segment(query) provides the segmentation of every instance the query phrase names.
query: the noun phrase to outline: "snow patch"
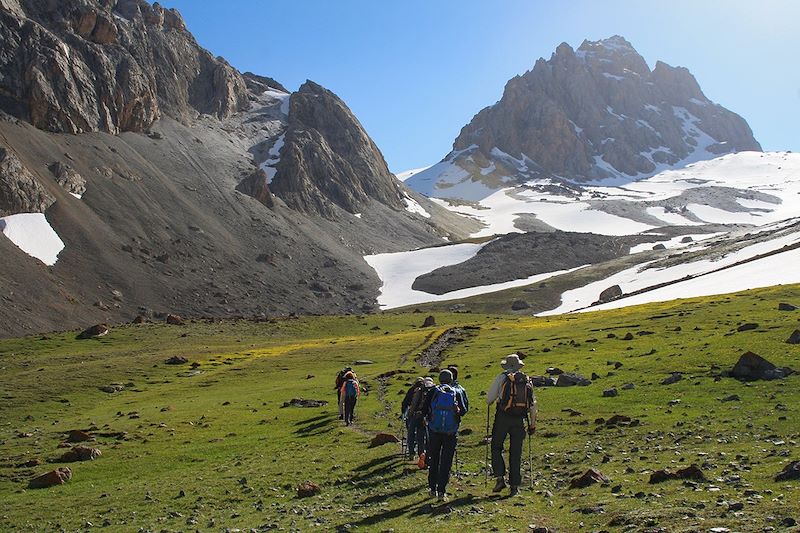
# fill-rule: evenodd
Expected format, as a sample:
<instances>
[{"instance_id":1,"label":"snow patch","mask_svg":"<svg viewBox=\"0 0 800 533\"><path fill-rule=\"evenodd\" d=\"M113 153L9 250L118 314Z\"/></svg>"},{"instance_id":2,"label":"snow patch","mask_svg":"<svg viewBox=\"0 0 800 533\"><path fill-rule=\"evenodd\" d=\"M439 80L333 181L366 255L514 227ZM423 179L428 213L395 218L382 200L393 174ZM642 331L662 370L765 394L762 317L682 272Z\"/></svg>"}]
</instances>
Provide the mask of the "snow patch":
<instances>
[{"instance_id":1,"label":"snow patch","mask_svg":"<svg viewBox=\"0 0 800 533\"><path fill-rule=\"evenodd\" d=\"M274 178L277 172L276 167L280 160L280 152L285 143L285 133L280 135L268 152L268 158L260 166L267 176L266 183L270 184Z\"/></svg>"},{"instance_id":2,"label":"snow patch","mask_svg":"<svg viewBox=\"0 0 800 533\"><path fill-rule=\"evenodd\" d=\"M29 255L40 260L46 265L51 266L55 264L59 254L65 247L63 242L46 219L45 215L41 213L21 213L0 218L0 231L19 248Z\"/></svg>"},{"instance_id":3,"label":"snow patch","mask_svg":"<svg viewBox=\"0 0 800 533\"><path fill-rule=\"evenodd\" d=\"M430 218L431 216L419 203L406 193L403 193L403 200L405 204L407 211L424 217L425 218Z\"/></svg>"}]
</instances>

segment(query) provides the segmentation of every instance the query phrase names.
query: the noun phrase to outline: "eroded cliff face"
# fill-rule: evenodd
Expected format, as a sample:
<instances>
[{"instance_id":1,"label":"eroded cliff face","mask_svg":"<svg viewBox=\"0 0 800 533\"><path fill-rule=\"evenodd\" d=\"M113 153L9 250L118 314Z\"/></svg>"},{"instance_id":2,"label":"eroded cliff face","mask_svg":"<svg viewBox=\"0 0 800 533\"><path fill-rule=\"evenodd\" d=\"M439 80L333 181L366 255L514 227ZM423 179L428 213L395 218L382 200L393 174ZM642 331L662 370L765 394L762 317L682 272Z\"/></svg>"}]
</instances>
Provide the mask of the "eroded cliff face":
<instances>
[{"instance_id":1,"label":"eroded cliff face","mask_svg":"<svg viewBox=\"0 0 800 533\"><path fill-rule=\"evenodd\" d=\"M275 178L269 188L290 206L301 211L321 214L327 217L334 216L333 204L352 214L359 213L369 200L375 200L395 210L404 210L403 196L396 179L389 170L381 153L347 106L332 92L308 80L291 97L286 131Z\"/></svg>"},{"instance_id":2,"label":"eroded cliff face","mask_svg":"<svg viewBox=\"0 0 800 533\"><path fill-rule=\"evenodd\" d=\"M221 58L216 58L200 47L188 31L179 13L142 0L76 0L59 2L44 0L1 0L0 5L0 39L3 43L0 59L0 102L2 108L42 129L59 133L146 131L163 113L184 122L200 113L211 114L224 118L249 106L247 87L243 77Z\"/></svg>"},{"instance_id":3,"label":"eroded cliff face","mask_svg":"<svg viewBox=\"0 0 800 533\"><path fill-rule=\"evenodd\" d=\"M634 177L653 173L661 165L673 165L690 158L705 159L729 152L761 149L748 125L740 116L710 101L687 69L658 62L653 70L624 38L616 36L605 40L594 42L585 41L576 51L565 43L559 46L550 60L539 59L532 70L509 81L500 101L478 113L462 130L454 144L454 151L480 152L480 156L504 166L504 170L518 173L520 178L552 176L578 180L600 179L622 175Z\"/></svg>"}]
</instances>

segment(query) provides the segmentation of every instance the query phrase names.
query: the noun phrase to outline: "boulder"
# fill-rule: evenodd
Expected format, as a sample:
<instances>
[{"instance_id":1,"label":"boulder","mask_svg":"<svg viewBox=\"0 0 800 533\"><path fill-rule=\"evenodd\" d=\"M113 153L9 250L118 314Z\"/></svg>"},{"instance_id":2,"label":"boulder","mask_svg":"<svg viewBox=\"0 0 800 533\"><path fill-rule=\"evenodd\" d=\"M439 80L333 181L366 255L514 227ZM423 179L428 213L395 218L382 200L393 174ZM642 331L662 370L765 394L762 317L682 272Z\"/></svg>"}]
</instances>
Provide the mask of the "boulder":
<instances>
[{"instance_id":1,"label":"boulder","mask_svg":"<svg viewBox=\"0 0 800 533\"><path fill-rule=\"evenodd\" d=\"M297 494L298 498L310 497L320 493L322 488L317 484L310 481L306 481L298 485L297 490Z\"/></svg>"},{"instance_id":2,"label":"boulder","mask_svg":"<svg viewBox=\"0 0 800 533\"><path fill-rule=\"evenodd\" d=\"M533 387L548 387L556 385L556 379L548 376L530 376L531 383Z\"/></svg>"},{"instance_id":3,"label":"boulder","mask_svg":"<svg viewBox=\"0 0 800 533\"><path fill-rule=\"evenodd\" d=\"M731 371L731 376L744 381L783 379L794 372L789 368L777 368L776 366L757 354L748 351L741 356Z\"/></svg>"},{"instance_id":4,"label":"boulder","mask_svg":"<svg viewBox=\"0 0 800 533\"><path fill-rule=\"evenodd\" d=\"M425 319L422 325L423 328L430 327L435 327L436 325L436 321L434 316L430 315L425 318Z\"/></svg>"},{"instance_id":5,"label":"boulder","mask_svg":"<svg viewBox=\"0 0 800 533\"><path fill-rule=\"evenodd\" d=\"M796 329L793 332L785 342L789 344L800 344L800 330Z\"/></svg>"},{"instance_id":6,"label":"boulder","mask_svg":"<svg viewBox=\"0 0 800 533\"><path fill-rule=\"evenodd\" d=\"M354 361L353 365L369 365L374 364L374 361L370 360L362 359L363 360L358 360Z\"/></svg>"},{"instance_id":7,"label":"boulder","mask_svg":"<svg viewBox=\"0 0 800 533\"><path fill-rule=\"evenodd\" d=\"M72 462L94 460L103 454L99 449L85 446L74 446L60 457L59 462Z\"/></svg>"},{"instance_id":8,"label":"boulder","mask_svg":"<svg viewBox=\"0 0 800 533\"><path fill-rule=\"evenodd\" d=\"M660 250L666 250L666 246L664 244L660 243L655 245L654 245L652 249L655 251Z\"/></svg>"},{"instance_id":9,"label":"boulder","mask_svg":"<svg viewBox=\"0 0 800 533\"><path fill-rule=\"evenodd\" d=\"M133 319L132 324L142 324L146 322L145 316L139 315Z\"/></svg>"},{"instance_id":10,"label":"boulder","mask_svg":"<svg viewBox=\"0 0 800 533\"><path fill-rule=\"evenodd\" d=\"M71 479L72 475L71 469L67 467L61 467L31 479L28 485L29 488L46 488L66 483Z\"/></svg>"},{"instance_id":11,"label":"boulder","mask_svg":"<svg viewBox=\"0 0 800 533\"><path fill-rule=\"evenodd\" d=\"M614 285L603 290L600 294L598 300L601 303L605 303L618 298L623 295L623 291L619 285Z\"/></svg>"},{"instance_id":12,"label":"boulder","mask_svg":"<svg viewBox=\"0 0 800 533\"><path fill-rule=\"evenodd\" d=\"M591 385L592 382L583 376L575 373L564 373L559 375L555 385L558 387L566 387L578 385L579 386L586 386Z\"/></svg>"},{"instance_id":13,"label":"boulder","mask_svg":"<svg viewBox=\"0 0 800 533\"><path fill-rule=\"evenodd\" d=\"M671 472L667 470L659 470L652 473L649 482L651 484L659 483L670 480L681 479L688 479L696 481L706 481L706 477L702 471L698 466L693 464L693 465Z\"/></svg>"},{"instance_id":14,"label":"boulder","mask_svg":"<svg viewBox=\"0 0 800 533\"><path fill-rule=\"evenodd\" d=\"M602 473L598 469L590 468L581 475L572 479L569 484L570 489L583 488L590 486L597 483L608 483L609 479Z\"/></svg>"},{"instance_id":15,"label":"boulder","mask_svg":"<svg viewBox=\"0 0 800 533\"><path fill-rule=\"evenodd\" d=\"M165 359L165 364L176 365L185 364L189 362L188 358L181 356L176 355L171 357L166 360Z\"/></svg>"},{"instance_id":16,"label":"boulder","mask_svg":"<svg viewBox=\"0 0 800 533\"><path fill-rule=\"evenodd\" d=\"M786 303L779 303L778 308L778 310L783 311L794 311L798 309L798 307L792 304Z\"/></svg>"},{"instance_id":17,"label":"boulder","mask_svg":"<svg viewBox=\"0 0 800 533\"><path fill-rule=\"evenodd\" d=\"M182 326L184 325L184 321L181 316L174 314L168 314L166 317L166 323L172 325Z\"/></svg>"},{"instance_id":18,"label":"boulder","mask_svg":"<svg viewBox=\"0 0 800 533\"><path fill-rule=\"evenodd\" d=\"M109 327L105 324L97 324L86 329L76 336L76 339L82 340L94 338L98 338L106 335L110 332Z\"/></svg>"},{"instance_id":19,"label":"boulder","mask_svg":"<svg viewBox=\"0 0 800 533\"><path fill-rule=\"evenodd\" d=\"M794 461L789 464L779 473L775 476L775 481L781 481L796 480L800 479L800 461Z\"/></svg>"},{"instance_id":20,"label":"boulder","mask_svg":"<svg viewBox=\"0 0 800 533\"><path fill-rule=\"evenodd\" d=\"M95 440L95 437L88 432L81 430L70 430L68 433L67 442L75 443L79 442L83 442Z\"/></svg>"},{"instance_id":21,"label":"boulder","mask_svg":"<svg viewBox=\"0 0 800 533\"><path fill-rule=\"evenodd\" d=\"M686 236L682 238L680 242L683 243L689 243L693 242L693 238L690 236Z\"/></svg>"},{"instance_id":22,"label":"boulder","mask_svg":"<svg viewBox=\"0 0 800 533\"><path fill-rule=\"evenodd\" d=\"M531 307L529 303L523 300L514 300L511 305L511 310L516 311L528 309Z\"/></svg>"},{"instance_id":23,"label":"boulder","mask_svg":"<svg viewBox=\"0 0 800 533\"><path fill-rule=\"evenodd\" d=\"M615 397L619 394L617 389L615 388L611 388L603 391L602 396L605 397Z\"/></svg>"},{"instance_id":24,"label":"boulder","mask_svg":"<svg viewBox=\"0 0 800 533\"><path fill-rule=\"evenodd\" d=\"M564 374L564 371L557 367L548 367L546 370L547 375L556 376Z\"/></svg>"},{"instance_id":25,"label":"boulder","mask_svg":"<svg viewBox=\"0 0 800 533\"><path fill-rule=\"evenodd\" d=\"M682 380L683 378L682 373L678 372L673 372L670 376L662 380L661 383L663 385L670 385Z\"/></svg>"},{"instance_id":26,"label":"boulder","mask_svg":"<svg viewBox=\"0 0 800 533\"><path fill-rule=\"evenodd\" d=\"M739 325L737 328L737 332L741 332L753 330L757 329L760 325L757 323L746 323Z\"/></svg>"},{"instance_id":27,"label":"boulder","mask_svg":"<svg viewBox=\"0 0 800 533\"><path fill-rule=\"evenodd\" d=\"M369 448L374 448L385 444L392 443L399 443L400 439L394 435L386 433L378 433L372 440L370 444Z\"/></svg>"}]
</instances>

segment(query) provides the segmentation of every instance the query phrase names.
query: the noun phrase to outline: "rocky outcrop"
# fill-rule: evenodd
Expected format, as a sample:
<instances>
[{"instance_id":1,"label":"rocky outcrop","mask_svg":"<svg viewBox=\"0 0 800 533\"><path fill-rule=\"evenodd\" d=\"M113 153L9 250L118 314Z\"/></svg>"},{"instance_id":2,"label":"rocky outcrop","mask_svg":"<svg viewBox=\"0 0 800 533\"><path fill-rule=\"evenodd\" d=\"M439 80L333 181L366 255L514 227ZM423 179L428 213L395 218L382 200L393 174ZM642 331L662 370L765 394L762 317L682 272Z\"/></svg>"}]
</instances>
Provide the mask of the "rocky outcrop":
<instances>
[{"instance_id":1,"label":"rocky outcrop","mask_svg":"<svg viewBox=\"0 0 800 533\"><path fill-rule=\"evenodd\" d=\"M265 172L261 169L257 169L251 174L237 185L236 190L254 198L262 204L269 208L273 207L274 203L273 197L270 191Z\"/></svg>"},{"instance_id":2,"label":"rocky outcrop","mask_svg":"<svg viewBox=\"0 0 800 533\"><path fill-rule=\"evenodd\" d=\"M270 185L271 191L293 208L310 213L318 213L329 218L335 217L334 205L350 213L359 212L371 199L397 210L404 209L403 196L381 153L353 114L337 96L314 82L307 81L291 96L288 123L276 175Z\"/></svg>"},{"instance_id":3,"label":"rocky outcrop","mask_svg":"<svg viewBox=\"0 0 800 533\"><path fill-rule=\"evenodd\" d=\"M72 167L61 162L52 163L49 168L57 183L63 187L66 191L76 195L82 195L86 189L86 179Z\"/></svg>"},{"instance_id":4,"label":"rocky outcrop","mask_svg":"<svg viewBox=\"0 0 800 533\"><path fill-rule=\"evenodd\" d=\"M185 122L199 112L224 117L249 106L246 83L240 74L223 60L202 49L187 30L179 13L142 0L122 0L118 2L91 0L75 0L45 3L34 0L5 0L0 9L0 38L4 53L0 54L0 108L45 130L70 133L97 131L116 133L123 131L145 131L163 113Z\"/></svg>"},{"instance_id":5,"label":"rocky outcrop","mask_svg":"<svg viewBox=\"0 0 800 533\"><path fill-rule=\"evenodd\" d=\"M31 173L13 153L0 146L0 217L18 213L42 213L55 202L55 198L48 192L41 185Z\"/></svg>"},{"instance_id":6,"label":"rocky outcrop","mask_svg":"<svg viewBox=\"0 0 800 533\"><path fill-rule=\"evenodd\" d=\"M455 140L453 157L466 150L462 157L484 158L508 175L517 175L522 179L541 177L564 177L577 180L599 179L620 176L638 176L653 173L659 164L675 164L688 158L708 159L717 154L760 149L748 125L741 117L710 101L687 69L657 62L653 71L625 38L616 36L596 42L585 41L576 51L565 43L561 44L549 60L539 59L531 71L509 80L500 101L478 113Z\"/></svg>"}]
</instances>

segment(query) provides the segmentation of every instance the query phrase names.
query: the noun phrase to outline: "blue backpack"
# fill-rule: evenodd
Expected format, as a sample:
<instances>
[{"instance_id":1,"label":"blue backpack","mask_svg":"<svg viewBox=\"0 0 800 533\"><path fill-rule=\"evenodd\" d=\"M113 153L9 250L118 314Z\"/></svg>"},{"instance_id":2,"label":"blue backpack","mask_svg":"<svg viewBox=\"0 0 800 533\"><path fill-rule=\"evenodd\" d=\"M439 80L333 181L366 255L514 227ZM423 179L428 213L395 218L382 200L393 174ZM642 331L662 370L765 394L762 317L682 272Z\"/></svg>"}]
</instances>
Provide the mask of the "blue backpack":
<instances>
[{"instance_id":1,"label":"blue backpack","mask_svg":"<svg viewBox=\"0 0 800 533\"><path fill-rule=\"evenodd\" d=\"M357 397L358 393L355 380L350 379L345 384L345 397Z\"/></svg>"},{"instance_id":2,"label":"blue backpack","mask_svg":"<svg viewBox=\"0 0 800 533\"><path fill-rule=\"evenodd\" d=\"M431 404L431 416L429 424L429 429L434 432L451 435L457 432L459 424L456 400L456 391L450 385L441 385L436 388Z\"/></svg>"}]
</instances>

